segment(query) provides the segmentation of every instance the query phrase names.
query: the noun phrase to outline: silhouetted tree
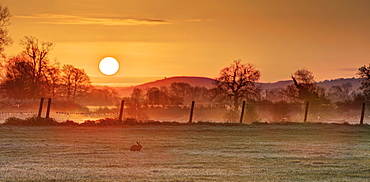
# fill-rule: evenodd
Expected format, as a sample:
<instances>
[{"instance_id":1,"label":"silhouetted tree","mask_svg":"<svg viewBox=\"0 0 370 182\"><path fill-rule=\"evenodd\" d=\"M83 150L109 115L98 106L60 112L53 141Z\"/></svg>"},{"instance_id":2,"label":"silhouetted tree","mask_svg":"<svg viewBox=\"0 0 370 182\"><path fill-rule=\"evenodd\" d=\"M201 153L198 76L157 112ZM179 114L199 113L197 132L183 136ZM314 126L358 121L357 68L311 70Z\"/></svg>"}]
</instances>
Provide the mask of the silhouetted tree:
<instances>
[{"instance_id":1,"label":"silhouetted tree","mask_svg":"<svg viewBox=\"0 0 370 182\"><path fill-rule=\"evenodd\" d=\"M227 100L231 100L233 104L232 105L234 110L238 110L240 106L241 101L245 99L250 100L255 100L260 98L260 94L261 90L255 83L260 79L260 71L255 68L252 64L242 64L240 60L236 60L231 66L222 69L219 76L214 83L214 90L216 94L216 99L220 102Z\"/></svg>"},{"instance_id":2,"label":"silhouetted tree","mask_svg":"<svg viewBox=\"0 0 370 182\"><path fill-rule=\"evenodd\" d=\"M165 86L161 86L160 89L160 101L163 106L165 105L169 105L173 106L174 105L178 105L183 104L183 98L176 96L172 94L171 90L170 90Z\"/></svg>"},{"instance_id":3,"label":"silhouetted tree","mask_svg":"<svg viewBox=\"0 0 370 182\"><path fill-rule=\"evenodd\" d=\"M177 105L182 103L179 103L179 99L175 96L171 96L170 92L166 86L161 86L160 89L156 87L154 87L147 89L146 95L147 97L146 103L149 105L153 106L157 106L162 105L163 108L166 105Z\"/></svg>"},{"instance_id":4,"label":"silhouetted tree","mask_svg":"<svg viewBox=\"0 0 370 182\"><path fill-rule=\"evenodd\" d=\"M7 60L4 65L5 73L4 79L2 81L2 88L4 91L6 97L14 99L25 99L32 98L33 94L33 85L32 80L33 82L32 66L31 62L23 55L18 55Z\"/></svg>"},{"instance_id":5,"label":"silhouetted tree","mask_svg":"<svg viewBox=\"0 0 370 182\"><path fill-rule=\"evenodd\" d=\"M317 86L314 77L313 73L311 71L304 69L300 69L295 72L292 76L293 82L294 82L294 87L292 88L292 86L290 86L291 88L289 89L292 89L295 87L297 95L296 96L299 100L303 101L307 101L317 103L321 103L328 102L328 101L325 96L325 91L324 89ZM291 91L291 93L295 93L293 92Z\"/></svg>"},{"instance_id":6,"label":"silhouetted tree","mask_svg":"<svg viewBox=\"0 0 370 182\"><path fill-rule=\"evenodd\" d=\"M62 74L61 78L61 82L64 95L67 100L73 99L73 100L79 97L86 95L88 91L91 87L91 83L90 79L84 71L83 69L79 69L74 67L71 65L64 65L61 70Z\"/></svg>"},{"instance_id":7,"label":"silhouetted tree","mask_svg":"<svg viewBox=\"0 0 370 182\"><path fill-rule=\"evenodd\" d=\"M147 117L143 111L144 110L142 108L146 107L145 102L145 95L143 90L139 88L134 88L133 93L132 91L131 97L125 98L124 99L127 107L126 112L128 116L128 117L132 118L139 119L139 120L144 119Z\"/></svg>"},{"instance_id":8,"label":"silhouetted tree","mask_svg":"<svg viewBox=\"0 0 370 182\"><path fill-rule=\"evenodd\" d=\"M153 106L162 104L161 99L162 95L161 97L161 91L156 87L152 87L148 89L146 94L147 98L147 104Z\"/></svg>"},{"instance_id":9,"label":"silhouetted tree","mask_svg":"<svg viewBox=\"0 0 370 182\"><path fill-rule=\"evenodd\" d=\"M170 85L171 94L176 97L178 98L182 98L182 100L187 102L191 101L191 98L189 98L192 88L192 86L190 84L182 82L175 82Z\"/></svg>"},{"instance_id":10,"label":"silhouetted tree","mask_svg":"<svg viewBox=\"0 0 370 182\"><path fill-rule=\"evenodd\" d=\"M139 109L145 106L145 100L143 90L138 88L134 88L132 95L131 93L130 102L129 101L128 106L135 107L133 108Z\"/></svg>"},{"instance_id":11,"label":"silhouetted tree","mask_svg":"<svg viewBox=\"0 0 370 182\"><path fill-rule=\"evenodd\" d=\"M299 95L297 87L293 84L291 85L289 85L285 88L280 91L280 94L282 98L286 98L284 99L291 102L297 102L299 99Z\"/></svg>"},{"instance_id":12,"label":"silhouetted tree","mask_svg":"<svg viewBox=\"0 0 370 182\"><path fill-rule=\"evenodd\" d=\"M31 88L32 98L38 98L43 95L48 91L46 91L48 83L48 79L46 76L46 74L50 65L50 61L48 60L48 56L52 48L53 43L49 42L41 42L39 43L38 39L34 37L30 37L26 36L21 40L21 44L24 49L22 53L28 60L26 60L31 67L31 84L32 84Z\"/></svg>"},{"instance_id":13,"label":"silhouetted tree","mask_svg":"<svg viewBox=\"0 0 370 182\"><path fill-rule=\"evenodd\" d=\"M47 63L43 68L41 75L37 75L40 73L36 73L34 63L26 54L21 54L10 58L6 60L3 66L4 70L4 75L3 79L1 83L3 89L6 97L16 99L28 99L37 98L40 96L51 97L55 96L56 92L57 83L58 75L58 68L54 67Z\"/></svg>"},{"instance_id":14,"label":"silhouetted tree","mask_svg":"<svg viewBox=\"0 0 370 182\"><path fill-rule=\"evenodd\" d=\"M44 96L46 97L57 98L61 97L61 74L60 65L59 63L55 61L53 64L47 64L49 65L45 68L45 72L44 74L47 81L45 85L47 91L48 91Z\"/></svg>"},{"instance_id":15,"label":"silhouetted tree","mask_svg":"<svg viewBox=\"0 0 370 182\"><path fill-rule=\"evenodd\" d=\"M304 69L300 69L302 70L297 70L291 77L293 80L295 88L298 90L298 98L302 100L307 101L311 100L315 97L319 97L316 95L315 88L315 82L313 73L311 71Z\"/></svg>"},{"instance_id":16,"label":"silhouetted tree","mask_svg":"<svg viewBox=\"0 0 370 182\"><path fill-rule=\"evenodd\" d=\"M338 101L343 102L348 101L352 99L353 92L352 88L352 84L349 82L339 85L336 85L331 87L328 92L328 96L334 101Z\"/></svg>"},{"instance_id":17,"label":"silhouetted tree","mask_svg":"<svg viewBox=\"0 0 370 182\"><path fill-rule=\"evenodd\" d=\"M83 103L84 103L87 105L106 106L111 106L117 104L118 104L119 99L118 97L118 93L112 88L106 86L100 89L96 88L92 88L90 92L88 94L86 98Z\"/></svg>"},{"instance_id":18,"label":"silhouetted tree","mask_svg":"<svg viewBox=\"0 0 370 182\"><path fill-rule=\"evenodd\" d=\"M10 37L8 33L8 31L6 27L10 25L10 19L11 15L10 12L8 8L1 5L0 6L0 54L3 58L4 57L3 52L6 46L10 45L12 43L12 39Z\"/></svg>"},{"instance_id":19,"label":"silhouetted tree","mask_svg":"<svg viewBox=\"0 0 370 182\"><path fill-rule=\"evenodd\" d=\"M367 101L370 101L370 63L369 66L367 66L365 65L359 68L357 74L361 80L361 85L360 89L362 90L365 97Z\"/></svg>"},{"instance_id":20,"label":"silhouetted tree","mask_svg":"<svg viewBox=\"0 0 370 182\"><path fill-rule=\"evenodd\" d=\"M170 94L172 99L180 99L179 101L182 103L189 103L192 101L198 101L196 102L208 100L210 99L210 94L209 89L208 89L204 87L194 86L194 87L187 83L181 82L175 82L170 85Z\"/></svg>"}]
</instances>

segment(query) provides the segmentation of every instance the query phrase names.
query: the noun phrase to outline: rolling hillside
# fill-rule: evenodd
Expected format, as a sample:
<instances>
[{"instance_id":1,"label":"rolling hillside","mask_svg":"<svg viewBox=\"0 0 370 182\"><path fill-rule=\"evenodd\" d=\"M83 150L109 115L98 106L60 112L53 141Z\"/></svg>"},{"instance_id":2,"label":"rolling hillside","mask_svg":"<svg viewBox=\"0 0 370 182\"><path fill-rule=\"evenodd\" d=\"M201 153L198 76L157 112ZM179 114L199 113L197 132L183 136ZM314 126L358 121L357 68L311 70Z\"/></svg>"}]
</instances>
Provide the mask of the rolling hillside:
<instances>
[{"instance_id":1,"label":"rolling hillside","mask_svg":"<svg viewBox=\"0 0 370 182\"><path fill-rule=\"evenodd\" d=\"M179 82L183 82L188 83L193 86L203 86L207 88L211 88L213 84L214 79L203 77L190 77L182 76L180 77L172 77L154 81L143 84L137 86L127 87L114 87L119 94L119 96L124 97L130 96L134 88L139 88L143 89L153 87L169 86L172 84L170 83ZM339 79L322 81L317 83L319 86L328 89L332 86L336 85L340 85L349 82L352 84L354 90L356 90L360 87L360 83L358 79L354 78L341 78ZM285 81L281 81L270 83L259 83L263 89L269 90L279 88L284 88L291 84L293 84L291 80L287 80Z\"/></svg>"},{"instance_id":2,"label":"rolling hillside","mask_svg":"<svg viewBox=\"0 0 370 182\"><path fill-rule=\"evenodd\" d=\"M137 86L125 87L115 87L115 88L121 97L125 97L130 96L134 88L139 88L143 89L147 88L156 87L166 86L169 87L172 83L177 82L183 82L188 83L193 86L199 86L209 88L211 88L214 80L210 78L202 77L192 77L180 76L178 77L172 77L154 81L152 82L145 83Z\"/></svg>"}]
</instances>

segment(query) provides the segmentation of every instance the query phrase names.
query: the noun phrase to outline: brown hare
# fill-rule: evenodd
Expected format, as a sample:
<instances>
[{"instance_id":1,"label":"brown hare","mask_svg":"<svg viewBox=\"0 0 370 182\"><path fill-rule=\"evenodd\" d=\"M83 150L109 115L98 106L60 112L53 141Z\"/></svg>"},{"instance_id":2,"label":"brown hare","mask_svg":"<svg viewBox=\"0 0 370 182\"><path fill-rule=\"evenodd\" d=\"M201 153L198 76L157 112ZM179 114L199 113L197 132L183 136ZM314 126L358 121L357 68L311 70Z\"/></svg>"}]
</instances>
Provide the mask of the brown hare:
<instances>
[{"instance_id":1,"label":"brown hare","mask_svg":"<svg viewBox=\"0 0 370 182\"><path fill-rule=\"evenodd\" d=\"M130 147L130 151L140 151L142 147L139 142L135 142L137 143L137 145L133 145Z\"/></svg>"}]
</instances>

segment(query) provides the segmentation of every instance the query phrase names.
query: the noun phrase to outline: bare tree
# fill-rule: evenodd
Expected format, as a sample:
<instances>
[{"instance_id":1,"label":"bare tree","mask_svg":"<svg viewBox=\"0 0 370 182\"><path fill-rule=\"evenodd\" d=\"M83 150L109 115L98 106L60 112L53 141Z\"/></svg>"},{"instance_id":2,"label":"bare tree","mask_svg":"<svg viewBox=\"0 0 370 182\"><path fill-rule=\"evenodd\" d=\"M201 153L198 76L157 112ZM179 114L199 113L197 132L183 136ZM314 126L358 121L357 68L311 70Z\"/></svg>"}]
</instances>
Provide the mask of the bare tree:
<instances>
[{"instance_id":1,"label":"bare tree","mask_svg":"<svg viewBox=\"0 0 370 182\"><path fill-rule=\"evenodd\" d=\"M12 57L5 62L4 69L5 71L4 78L2 81L1 85L6 97L16 99L25 99L32 98L33 94L32 92L33 90L33 86L32 79L33 81L32 69L32 65L30 61L28 61L27 57L26 57L22 55L17 55L19 56Z\"/></svg>"},{"instance_id":2,"label":"bare tree","mask_svg":"<svg viewBox=\"0 0 370 182\"><path fill-rule=\"evenodd\" d=\"M300 100L307 101L311 100L317 97L318 97L316 90L316 86L314 76L312 72L308 70L304 69L299 69L301 70L297 70L292 76L295 88L298 90L298 97Z\"/></svg>"},{"instance_id":3,"label":"bare tree","mask_svg":"<svg viewBox=\"0 0 370 182\"><path fill-rule=\"evenodd\" d=\"M194 87L187 83L183 82L175 82L170 85L170 89L171 97L174 99L181 99L177 101L183 100L181 102L189 103L192 101L204 101L209 101L209 95L210 95L209 91L206 87L194 86Z\"/></svg>"},{"instance_id":4,"label":"bare tree","mask_svg":"<svg viewBox=\"0 0 370 182\"><path fill-rule=\"evenodd\" d=\"M118 94L115 89L107 86L104 86L104 87L100 89L96 88L92 88L90 92L88 93L87 98L84 102L85 105L90 105L105 106L109 106L117 104L119 100L118 95Z\"/></svg>"},{"instance_id":5,"label":"bare tree","mask_svg":"<svg viewBox=\"0 0 370 182\"><path fill-rule=\"evenodd\" d=\"M331 87L328 92L328 95L332 100L337 101L343 102L348 101L352 99L352 95L353 91L352 88L352 84L349 82L339 85L336 85Z\"/></svg>"},{"instance_id":6,"label":"bare tree","mask_svg":"<svg viewBox=\"0 0 370 182\"><path fill-rule=\"evenodd\" d=\"M320 105L325 103L329 103L329 101L326 97L325 93L325 89L318 86L317 86L315 81L313 72L310 71L305 69L299 69L301 70L297 70L292 76L292 79L294 83L293 85L288 86L285 93L291 93L290 97L295 97L296 99L301 101L314 103ZM294 100L294 98L291 99Z\"/></svg>"},{"instance_id":7,"label":"bare tree","mask_svg":"<svg viewBox=\"0 0 370 182\"><path fill-rule=\"evenodd\" d=\"M360 88L363 92L365 96L367 101L370 101L370 63L369 66L363 65L365 66L360 67L357 73L357 74L361 80L361 86Z\"/></svg>"},{"instance_id":8,"label":"bare tree","mask_svg":"<svg viewBox=\"0 0 370 182\"><path fill-rule=\"evenodd\" d=\"M281 90L279 94L282 97L280 98L284 98L284 100L291 102L297 102L299 99L299 95L297 87L293 84L291 85L289 85L285 88Z\"/></svg>"},{"instance_id":9,"label":"bare tree","mask_svg":"<svg viewBox=\"0 0 370 182\"><path fill-rule=\"evenodd\" d=\"M232 65L221 70L219 76L214 83L214 89L216 96L219 100L217 101L227 100L231 100L233 104L234 110L238 110L241 102L244 99L251 100L255 100L260 98L260 94L261 90L255 83L260 79L260 71L255 68L252 64L242 64L240 60L236 60Z\"/></svg>"},{"instance_id":10,"label":"bare tree","mask_svg":"<svg viewBox=\"0 0 370 182\"><path fill-rule=\"evenodd\" d=\"M3 53L4 50L6 46L10 45L12 43L12 39L10 37L6 28L6 27L10 25L10 19L11 15L9 10L8 8L1 5L0 6L0 55L3 57L5 57Z\"/></svg>"},{"instance_id":11,"label":"bare tree","mask_svg":"<svg viewBox=\"0 0 370 182\"><path fill-rule=\"evenodd\" d=\"M152 87L148 89L147 90L147 94L146 92L147 100L147 104L153 107L154 106L162 104L161 99L161 93L160 89L159 89L156 87Z\"/></svg>"},{"instance_id":12,"label":"bare tree","mask_svg":"<svg viewBox=\"0 0 370 182\"><path fill-rule=\"evenodd\" d=\"M84 71L83 69L79 69L74 67L71 65L63 65L62 70L61 83L67 100L73 99L73 100L81 96L86 95L91 86L91 82L90 79Z\"/></svg>"},{"instance_id":13,"label":"bare tree","mask_svg":"<svg viewBox=\"0 0 370 182\"><path fill-rule=\"evenodd\" d=\"M144 94L142 89L136 88L135 87L132 93L130 98L125 98L127 107L127 113L129 117L141 120L146 119L147 117L143 111L143 107L145 107L145 94Z\"/></svg>"},{"instance_id":14,"label":"bare tree","mask_svg":"<svg viewBox=\"0 0 370 182\"><path fill-rule=\"evenodd\" d=\"M176 97L178 98L182 98L183 101L189 102L189 100L192 101L189 98L190 93L192 88L190 84L183 82L175 82L170 85L171 94Z\"/></svg>"},{"instance_id":15,"label":"bare tree","mask_svg":"<svg viewBox=\"0 0 370 182\"><path fill-rule=\"evenodd\" d=\"M47 89L47 83L48 79L46 74L47 70L50 66L50 62L48 58L49 53L52 49L53 44L50 42L39 42L37 38L33 37L29 37L27 36L21 40L21 44L24 48L24 51L22 53L28 60L31 66L31 72L32 78L31 82L32 84L31 91L33 94L32 98L37 98L44 94L44 89Z\"/></svg>"},{"instance_id":16,"label":"bare tree","mask_svg":"<svg viewBox=\"0 0 370 182\"><path fill-rule=\"evenodd\" d=\"M58 62L57 62L54 64L49 66L46 70L45 76L47 77L48 81L49 98L50 97L55 98L60 97L61 93L60 92L61 80L60 75L61 77L61 72L60 67Z\"/></svg>"},{"instance_id":17,"label":"bare tree","mask_svg":"<svg viewBox=\"0 0 370 182\"><path fill-rule=\"evenodd\" d=\"M37 98L41 96L45 96L54 97L56 94L56 88L58 83L59 75L58 68L52 66L54 65L44 64L46 65L42 72L37 75L35 71L35 67L32 60L25 54L21 54L10 58L6 60L3 66L4 70L4 77L1 84L6 96L10 98L19 99L28 99Z\"/></svg>"}]
</instances>

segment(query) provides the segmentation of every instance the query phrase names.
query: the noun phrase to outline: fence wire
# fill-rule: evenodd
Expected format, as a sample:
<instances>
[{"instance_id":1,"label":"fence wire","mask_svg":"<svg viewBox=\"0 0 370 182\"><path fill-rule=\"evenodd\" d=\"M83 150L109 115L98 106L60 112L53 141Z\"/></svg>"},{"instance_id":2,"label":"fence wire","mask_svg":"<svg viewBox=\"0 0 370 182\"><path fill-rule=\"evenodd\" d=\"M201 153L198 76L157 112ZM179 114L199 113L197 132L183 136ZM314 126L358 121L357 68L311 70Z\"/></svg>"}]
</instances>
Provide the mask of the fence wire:
<instances>
[{"instance_id":1,"label":"fence wire","mask_svg":"<svg viewBox=\"0 0 370 182\"><path fill-rule=\"evenodd\" d=\"M282 104L260 103L247 103L244 115L243 122L247 123L255 121L266 122L304 122L305 114L305 104ZM362 104L342 104L320 105L310 104L308 109L307 122L340 123L348 123L355 124L360 123ZM189 121L191 104L187 105L173 106L158 106L141 108L138 116L133 116L129 108L125 107L123 113L123 118L136 117L145 120L168 122L178 122L185 123ZM239 122L241 113L238 111L233 113L231 108L227 105L215 104L195 104L192 122ZM97 120L107 118L118 118L119 114L117 107L106 112L94 112L88 110L84 112L69 112L53 109L53 106L49 116L60 122L70 120L81 123L87 120ZM23 119L37 116L39 108L37 104L32 107L25 109L18 104L10 103L12 107L11 111L0 110L0 123L4 123L7 118L14 117ZM370 121L370 105L366 104L365 108L364 123L369 125ZM45 116L46 104L44 104L44 109L41 117ZM37 103L36 101L27 101L28 103ZM251 118L253 120L247 120Z\"/></svg>"}]
</instances>

